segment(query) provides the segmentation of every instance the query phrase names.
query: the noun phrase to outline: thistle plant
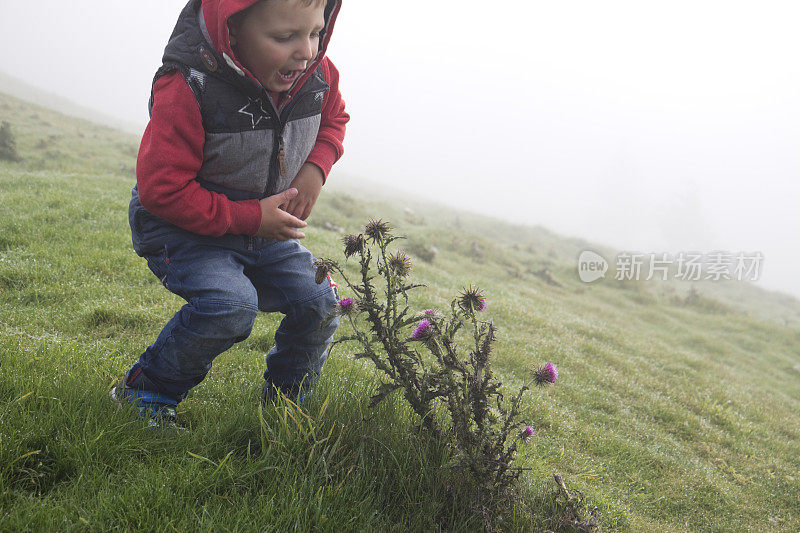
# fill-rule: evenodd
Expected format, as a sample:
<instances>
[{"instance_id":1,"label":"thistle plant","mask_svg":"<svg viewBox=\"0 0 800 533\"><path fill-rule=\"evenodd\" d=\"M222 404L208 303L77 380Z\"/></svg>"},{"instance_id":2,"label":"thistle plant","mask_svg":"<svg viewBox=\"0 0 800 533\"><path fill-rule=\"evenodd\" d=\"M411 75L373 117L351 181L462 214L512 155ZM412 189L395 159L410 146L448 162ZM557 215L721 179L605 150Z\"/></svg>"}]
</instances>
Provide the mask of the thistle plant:
<instances>
[{"instance_id":1,"label":"thistle plant","mask_svg":"<svg viewBox=\"0 0 800 533\"><path fill-rule=\"evenodd\" d=\"M324 279L328 272L336 271L353 296L340 300L337 313L351 324L353 333L334 343L353 342L358 346L356 359L369 359L382 374L382 380L369 405L373 407L398 390L418 417L420 428L449 445L453 460L453 474L464 473L484 517L493 514L501 501L512 489L523 469L512 464L519 444L534 436L534 428L521 420L521 400L532 384L543 386L554 383L557 377L556 367L549 362L535 373L530 381L509 398L504 397L501 383L491 369L491 355L498 328L490 321L481 319L487 305L483 291L470 285L451 301L448 310L431 309L416 311L409 306L408 292L422 286L409 281L412 265L411 259L401 250L390 252L389 247L399 238L392 235L392 227L380 220L372 220L366 226L363 234L347 236L343 239L345 258L357 258L360 267L359 280L352 280L335 261L317 260L318 279Z\"/></svg>"}]
</instances>

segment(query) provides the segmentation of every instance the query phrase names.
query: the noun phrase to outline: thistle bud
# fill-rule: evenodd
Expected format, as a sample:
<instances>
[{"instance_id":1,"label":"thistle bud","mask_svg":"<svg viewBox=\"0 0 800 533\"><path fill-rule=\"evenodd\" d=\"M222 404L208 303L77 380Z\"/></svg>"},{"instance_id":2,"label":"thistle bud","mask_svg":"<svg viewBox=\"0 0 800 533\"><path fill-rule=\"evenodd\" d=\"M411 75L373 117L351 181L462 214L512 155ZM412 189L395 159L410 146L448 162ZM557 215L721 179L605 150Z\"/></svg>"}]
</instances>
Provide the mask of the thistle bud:
<instances>
[{"instance_id":1,"label":"thistle bud","mask_svg":"<svg viewBox=\"0 0 800 533\"><path fill-rule=\"evenodd\" d=\"M406 277L410 273L412 265L411 260L403 251L399 251L389 257L388 264L390 270L400 277Z\"/></svg>"},{"instance_id":2,"label":"thistle bud","mask_svg":"<svg viewBox=\"0 0 800 533\"><path fill-rule=\"evenodd\" d=\"M481 290L479 288L470 286L470 289L464 289L458 301L458 303L462 310L468 313L473 313L476 311L483 311L486 307L486 302Z\"/></svg>"},{"instance_id":3,"label":"thistle bud","mask_svg":"<svg viewBox=\"0 0 800 533\"><path fill-rule=\"evenodd\" d=\"M330 261L318 259L313 262L313 265L316 269L315 278L315 282L320 285L327 277L330 272L335 269L335 264Z\"/></svg>"},{"instance_id":4,"label":"thistle bud","mask_svg":"<svg viewBox=\"0 0 800 533\"><path fill-rule=\"evenodd\" d=\"M351 257L351 256L361 252L363 249L365 241L363 234L357 235L348 235L343 238L343 243L345 248L344 253L347 258Z\"/></svg>"},{"instance_id":5,"label":"thistle bud","mask_svg":"<svg viewBox=\"0 0 800 533\"><path fill-rule=\"evenodd\" d=\"M371 239L373 243L378 243L384 241L390 234L391 227L380 219L376 220L370 220L365 229L365 234Z\"/></svg>"}]
</instances>

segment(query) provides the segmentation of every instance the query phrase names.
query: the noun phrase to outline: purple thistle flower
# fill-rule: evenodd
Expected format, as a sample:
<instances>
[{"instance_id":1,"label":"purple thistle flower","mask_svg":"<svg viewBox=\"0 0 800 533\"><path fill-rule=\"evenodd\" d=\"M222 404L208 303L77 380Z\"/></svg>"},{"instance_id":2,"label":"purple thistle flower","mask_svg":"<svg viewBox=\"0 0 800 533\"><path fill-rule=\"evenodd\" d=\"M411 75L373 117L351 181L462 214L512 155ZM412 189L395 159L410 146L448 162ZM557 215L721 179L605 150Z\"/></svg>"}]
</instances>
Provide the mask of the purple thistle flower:
<instances>
[{"instance_id":1,"label":"purple thistle flower","mask_svg":"<svg viewBox=\"0 0 800 533\"><path fill-rule=\"evenodd\" d=\"M420 340L421 338L425 337L430 333L431 329L431 323L427 318L420 321L418 325L412 334L412 339L416 340Z\"/></svg>"},{"instance_id":2,"label":"purple thistle flower","mask_svg":"<svg viewBox=\"0 0 800 533\"><path fill-rule=\"evenodd\" d=\"M480 303L478 307L478 311L484 311L486 308L486 302L485 298L481 298L480 301Z\"/></svg>"},{"instance_id":3,"label":"purple thistle flower","mask_svg":"<svg viewBox=\"0 0 800 533\"><path fill-rule=\"evenodd\" d=\"M338 301L338 311L340 315L349 315L353 313L356 308L356 304L353 298L348 297L342 299Z\"/></svg>"},{"instance_id":4,"label":"purple thistle flower","mask_svg":"<svg viewBox=\"0 0 800 533\"><path fill-rule=\"evenodd\" d=\"M435 309L428 309L424 311L424 314L428 316L434 315L436 313Z\"/></svg>"},{"instance_id":5,"label":"purple thistle flower","mask_svg":"<svg viewBox=\"0 0 800 533\"><path fill-rule=\"evenodd\" d=\"M533 427L529 425L528 424L522 432L520 436L524 439L526 439L532 436L534 436L533 435L535 431Z\"/></svg>"},{"instance_id":6,"label":"purple thistle flower","mask_svg":"<svg viewBox=\"0 0 800 533\"><path fill-rule=\"evenodd\" d=\"M539 370L535 374L535 380L538 384L542 385L548 383L555 383L558 376L558 371L555 365L549 362L548 362Z\"/></svg>"}]
</instances>

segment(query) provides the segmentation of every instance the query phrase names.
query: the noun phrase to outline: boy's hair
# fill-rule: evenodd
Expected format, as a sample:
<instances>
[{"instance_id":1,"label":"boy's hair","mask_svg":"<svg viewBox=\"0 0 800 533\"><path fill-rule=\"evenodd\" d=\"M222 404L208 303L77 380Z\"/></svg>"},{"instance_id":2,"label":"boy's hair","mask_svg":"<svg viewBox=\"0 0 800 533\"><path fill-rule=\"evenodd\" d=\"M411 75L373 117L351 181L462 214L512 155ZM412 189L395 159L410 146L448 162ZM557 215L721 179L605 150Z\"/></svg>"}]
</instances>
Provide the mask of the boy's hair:
<instances>
[{"instance_id":1,"label":"boy's hair","mask_svg":"<svg viewBox=\"0 0 800 533\"><path fill-rule=\"evenodd\" d=\"M259 0L247 8L241 11L235 13L229 17L227 22L229 29L239 27L251 10L260 3L271 1L278 1L276 0ZM327 5L327 0L298 0L305 8L313 5L322 4Z\"/></svg>"}]
</instances>

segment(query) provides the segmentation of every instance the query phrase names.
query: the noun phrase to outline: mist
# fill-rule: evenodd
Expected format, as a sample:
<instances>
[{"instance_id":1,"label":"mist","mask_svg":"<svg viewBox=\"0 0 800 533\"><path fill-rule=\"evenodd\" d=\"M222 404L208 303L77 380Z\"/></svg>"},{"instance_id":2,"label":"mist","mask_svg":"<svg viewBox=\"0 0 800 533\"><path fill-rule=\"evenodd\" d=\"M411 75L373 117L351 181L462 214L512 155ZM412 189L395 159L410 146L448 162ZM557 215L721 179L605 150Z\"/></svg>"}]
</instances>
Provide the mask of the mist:
<instances>
[{"instance_id":1,"label":"mist","mask_svg":"<svg viewBox=\"0 0 800 533\"><path fill-rule=\"evenodd\" d=\"M676 254L682 251L762 252L764 256L760 285L800 296L800 152L800 65L796 58L800 37L795 27L800 10L793 2L674 2L659 4L630 1L588 2L484 2L411 0L392 10L383 2L345 1L328 53L341 72L341 89L351 116L343 157L330 176L350 175L389 185L438 202L628 250ZM48 0L32 3L4 2L0 8L0 71L89 107L144 128L151 80L183 2L168 0L129 2L87 0L76 4Z\"/></svg>"}]
</instances>

